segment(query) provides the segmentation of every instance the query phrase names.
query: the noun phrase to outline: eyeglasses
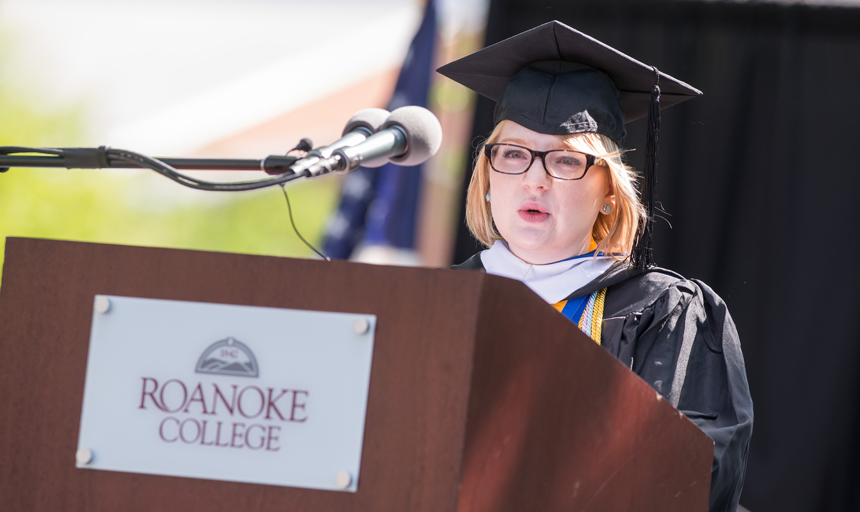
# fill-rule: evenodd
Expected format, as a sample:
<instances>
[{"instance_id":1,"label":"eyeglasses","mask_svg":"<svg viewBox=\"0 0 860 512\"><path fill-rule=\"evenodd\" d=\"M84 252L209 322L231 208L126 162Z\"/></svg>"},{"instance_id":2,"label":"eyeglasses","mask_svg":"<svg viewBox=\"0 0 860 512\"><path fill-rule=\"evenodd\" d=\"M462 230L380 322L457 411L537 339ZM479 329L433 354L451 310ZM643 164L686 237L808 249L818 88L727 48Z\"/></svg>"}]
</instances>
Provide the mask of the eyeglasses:
<instances>
[{"instance_id":1,"label":"eyeglasses","mask_svg":"<svg viewBox=\"0 0 860 512\"><path fill-rule=\"evenodd\" d=\"M553 150L541 152L513 144L485 144L484 152L488 159L493 170L500 173L513 175L522 174L528 171L536 158L540 158L543 162L545 170L549 176L562 180L578 180L583 178L588 170L595 163L595 156L571 150Z\"/></svg>"}]
</instances>

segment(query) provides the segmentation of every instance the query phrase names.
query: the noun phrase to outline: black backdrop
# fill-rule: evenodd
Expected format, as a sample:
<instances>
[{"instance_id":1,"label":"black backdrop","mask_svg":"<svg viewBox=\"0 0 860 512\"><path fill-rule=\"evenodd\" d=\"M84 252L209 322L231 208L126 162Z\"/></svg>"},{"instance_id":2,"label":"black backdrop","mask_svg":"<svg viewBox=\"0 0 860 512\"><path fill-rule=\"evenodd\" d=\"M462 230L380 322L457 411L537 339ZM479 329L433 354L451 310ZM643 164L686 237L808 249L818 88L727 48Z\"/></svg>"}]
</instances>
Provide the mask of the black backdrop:
<instances>
[{"instance_id":1,"label":"black backdrop","mask_svg":"<svg viewBox=\"0 0 860 512\"><path fill-rule=\"evenodd\" d=\"M660 265L708 282L728 302L741 336L755 408L755 425L742 504L752 511L860 511L860 340L857 332L860 303L860 272L857 257L860 211L860 157L860 3L856 8L779 3L615 0L540 1L493 0L490 10L486 43L495 42L555 18L703 90L704 96L663 112L657 196L671 216L672 228L658 219L655 235L656 259ZM645 139L645 121L629 124L627 146L640 149L630 155L630 163L641 170ZM492 102L479 99L473 136L485 137L492 128ZM461 224L454 261L461 262L478 249Z\"/></svg>"}]
</instances>

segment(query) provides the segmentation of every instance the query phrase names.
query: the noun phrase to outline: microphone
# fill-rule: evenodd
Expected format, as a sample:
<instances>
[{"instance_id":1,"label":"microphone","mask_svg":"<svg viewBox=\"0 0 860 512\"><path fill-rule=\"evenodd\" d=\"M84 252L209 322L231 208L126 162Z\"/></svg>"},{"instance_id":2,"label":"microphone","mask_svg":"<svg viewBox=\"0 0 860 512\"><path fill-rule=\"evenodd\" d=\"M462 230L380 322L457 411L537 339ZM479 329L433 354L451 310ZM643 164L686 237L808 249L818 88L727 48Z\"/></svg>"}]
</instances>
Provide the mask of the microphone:
<instances>
[{"instance_id":1,"label":"microphone","mask_svg":"<svg viewBox=\"0 0 860 512\"><path fill-rule=\"evenodd\" d=\"M355 170L360 166L371 167L378 167L390 161L403 166L414 166L423 163L438 151L442 138L441 126L434 114L425 108L416 106L406 106L393 111L378 131L363 141L353 146L336 148L327 158L323 158L302 170L307 170L312 177L333 172L340 174L347 174Z\"/></svg>"},{"instance_id":2,"label":"microphone","mask_svg":"<svg viewBox=\"0 0 860 512\"><path fill-rule=\"evenodd\" d=\"M389 117L389 111L379 108L368 108L359 111L353 115L347 123L342 133L342 137L331 144L314 149L303 158L292 165L288 168L296 174L300 173L313 165L323 158L328 158L336 149L345 147L354 146L362 142L379 130ZM286 172L281 168L278 173ZM263 167L266 168L264 159Z\"/></svg>"}]
</instances>

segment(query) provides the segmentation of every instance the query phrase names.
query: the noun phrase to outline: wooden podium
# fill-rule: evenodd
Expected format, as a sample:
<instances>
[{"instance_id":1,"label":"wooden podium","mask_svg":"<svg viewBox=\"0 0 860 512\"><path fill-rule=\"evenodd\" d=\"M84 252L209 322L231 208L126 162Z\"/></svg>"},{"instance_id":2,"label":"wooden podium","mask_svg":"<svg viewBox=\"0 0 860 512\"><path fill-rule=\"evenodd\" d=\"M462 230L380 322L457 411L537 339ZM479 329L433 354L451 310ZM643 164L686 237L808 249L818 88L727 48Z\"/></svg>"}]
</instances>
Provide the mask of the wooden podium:
<instances>
[{"instance_id":1,"label":"wooden podium","mask_svg":"<svg viewBox=\"0 0 860 512\"><path fill-rule=\"evenodd\" d=\"M0 511L298 511L385 511L468 512L515 511L706 511L714 443L646 384L519 282L471 271L406 268L217 253L15 238L8 238L0 294ZM75 466L93 303L96 294L311 310L375 314L377 322L358 492L352 493L82 469Z\"/></svg>"}]
</instances>

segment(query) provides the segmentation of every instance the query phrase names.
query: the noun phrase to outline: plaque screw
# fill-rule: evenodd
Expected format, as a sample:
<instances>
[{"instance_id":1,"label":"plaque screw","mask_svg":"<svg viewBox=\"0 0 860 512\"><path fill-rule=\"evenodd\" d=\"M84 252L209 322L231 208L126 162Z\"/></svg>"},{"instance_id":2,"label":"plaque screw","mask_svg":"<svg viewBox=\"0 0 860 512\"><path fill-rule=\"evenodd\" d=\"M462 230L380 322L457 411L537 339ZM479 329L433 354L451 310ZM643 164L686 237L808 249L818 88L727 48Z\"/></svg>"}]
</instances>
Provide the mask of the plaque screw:
<instances>
[{"instance_id":1,"label":"plaque screw","mask_svg":"<svg viewBox=\"0 0 860 512\"><path fill-rule=\"evenodd\" d=\"M342 489L346 489L350 486L352 482L352 478L350 474L346 471L342 471L336 474L335 482L338 488Z\"/></svg>"},{"instance_id":2,"label":"plaque screw","mask_svg":"<svg viewBox=\"0 0 860 512\"><path fill-rule=\"evenodd\" d=\"M103 314L108 312L111 305L110 301L107 297L101 296L96 296L94 303L94 310L98 313Z\"/></svg>"},{"instance_id":3,"label":"plaque screw","mask_svg":"<svg viewBox=\"0 0 860 512\"><path fill-rule=\"evenodd\" d=\"M90 463L93 459L93 455L92 451L88 448L81 448L75 453L76 460L79 464L86 465Z\"/></svg>"},{"instance_id":4,"label":"plaque screw","mask_svg":"<svg viewBox=\"0 0 860 512\"><path fill-rule=\"evenodd\" d=\"M356 334L364 334L368 332L370 325L368 321L364 318L359 318L354 321L353 325L353 329Z\"/></svg>"}]
</instances>

